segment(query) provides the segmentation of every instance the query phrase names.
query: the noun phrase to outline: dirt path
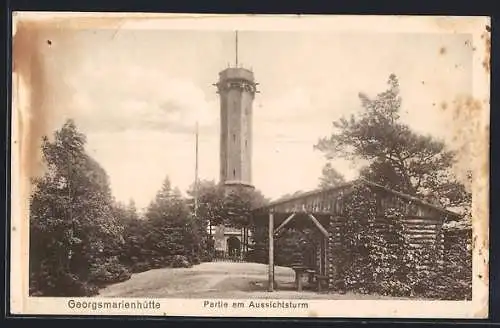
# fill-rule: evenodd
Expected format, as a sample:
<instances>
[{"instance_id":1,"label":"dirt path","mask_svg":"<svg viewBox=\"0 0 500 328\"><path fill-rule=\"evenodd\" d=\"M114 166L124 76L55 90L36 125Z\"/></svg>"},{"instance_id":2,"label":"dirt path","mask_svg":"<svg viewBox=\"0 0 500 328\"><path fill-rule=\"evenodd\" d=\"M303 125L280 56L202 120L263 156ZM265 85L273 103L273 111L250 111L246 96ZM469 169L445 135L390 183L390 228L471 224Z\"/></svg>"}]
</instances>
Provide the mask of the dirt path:
<instances>
[{"instance_id":1,"label":"dirt path","mask_svg":"<svg viewBox=\"0 0 500 328\"><path fill-rule=\"evenodd\" d=\"M163 298L276 298L303 299L378 299L382 298L368 295L357 295L347 294L343 295L329 294L321 294L311 291L298 292L294 290L294 272L290 268L280 267L275 267L275 279L278 285L277 291L271 293L267 292L267 265L254 263L236 263L213 262L199 264L191 268L170 268L156 269L141 273L135 274L127 281L108 286L100 291L100 296L107 297L140 297Z\"/></svg>"},{"instance_id":2,"label":"dirt path","mask_svg":"<svg viewBox=\"0 0 500 328\"><path fill-rule=\"evenodd\" d=\"M173 297L201 295L208 293L219 292L243 291L252 289L252 284L258 286L261 280L267 280L267 266L262 264L250 263L236 263L213 262L209 263L203 263L190 268L170 268L156 269L141 273L135 274L127 281L109 286L100 291L100 295L108 297L116 296L141 297ZM294 277L292 269L276 267L275 272L277 278L283 282L293 282ZM263 283L261 287L266 287Z\"/></svg>"}]
</instances>

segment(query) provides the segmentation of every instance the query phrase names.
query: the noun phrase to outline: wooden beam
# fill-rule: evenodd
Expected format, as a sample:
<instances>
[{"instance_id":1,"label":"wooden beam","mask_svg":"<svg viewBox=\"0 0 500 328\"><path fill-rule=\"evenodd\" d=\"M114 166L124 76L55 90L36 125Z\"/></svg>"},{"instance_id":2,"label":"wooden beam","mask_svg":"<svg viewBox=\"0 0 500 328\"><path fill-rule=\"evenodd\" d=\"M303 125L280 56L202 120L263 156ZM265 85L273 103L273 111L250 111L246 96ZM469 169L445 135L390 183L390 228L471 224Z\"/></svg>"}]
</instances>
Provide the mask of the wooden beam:
<instances>
[{"instance_id":1,"label":"wooden beam","mask_svg":"<svg viewBox=\"0 0 500 328\"><path fill-rule=\"evenodd\" d=\"M269 213L269 229L268 233L269 243L269 250L268 271L268 276L269 274L268 281L268 291L273 293L274 289L274 233L273 235L274 227L274 214L271 210Z\"/></svg>"},{"instance_id":2,"label":"wooden beam","mask_svg":"<svg viewBox=\"0 0 500 328\"><path fill-rule=\"evenodd\" d=\"M287 224L295 217L296 213L293 213L288 217L274 230L274 234L276 234Z\"/></svg>"},{"instance_id":3,"label":"wooden beam","mask_svg":"<svg viewBox=\"0 0 500 328\"><path fill-rule=\"evenodd\" d=\"M308 216L318 228L325 236L326 237L330 236L329 235L328 232L321 224L312 214L308 214Z\"/></svg>"}]
</instances>

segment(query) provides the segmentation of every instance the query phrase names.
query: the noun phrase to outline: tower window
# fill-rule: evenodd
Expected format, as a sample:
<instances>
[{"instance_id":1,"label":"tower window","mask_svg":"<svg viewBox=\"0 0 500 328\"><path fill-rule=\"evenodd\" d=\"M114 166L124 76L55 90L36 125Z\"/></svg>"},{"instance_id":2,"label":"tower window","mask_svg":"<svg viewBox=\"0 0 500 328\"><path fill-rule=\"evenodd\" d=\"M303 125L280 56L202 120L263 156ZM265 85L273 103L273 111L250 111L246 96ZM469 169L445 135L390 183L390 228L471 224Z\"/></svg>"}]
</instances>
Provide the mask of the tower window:
<instances>
[{"instance_id":1,"label":"tower window","mask_svg":"<svg viewBox=\"0 0 500 328\"><path fill-rule=\"evenodd\" d=\"M247 140L245 140L245 147L247 147Z\"/></svg>"},{"instance_id":2,"label":"tower window","mask_svg":"<svg viewBox=\"0 0 500 328\"><path fill-rule=\"evenodd\" d=\"M234 133L233 135L233 141L235 142L236 141L236 137Z\"/></svg>"},{"instance_id":3,"label":"tower window","mask_svg":"<svg viewBox=\"0 0 500 328\"><path fill-rule=\"evenodd\" d=\"M233 169L233 178L235 178L235 169Z\"/></svg>"}]
</instances>

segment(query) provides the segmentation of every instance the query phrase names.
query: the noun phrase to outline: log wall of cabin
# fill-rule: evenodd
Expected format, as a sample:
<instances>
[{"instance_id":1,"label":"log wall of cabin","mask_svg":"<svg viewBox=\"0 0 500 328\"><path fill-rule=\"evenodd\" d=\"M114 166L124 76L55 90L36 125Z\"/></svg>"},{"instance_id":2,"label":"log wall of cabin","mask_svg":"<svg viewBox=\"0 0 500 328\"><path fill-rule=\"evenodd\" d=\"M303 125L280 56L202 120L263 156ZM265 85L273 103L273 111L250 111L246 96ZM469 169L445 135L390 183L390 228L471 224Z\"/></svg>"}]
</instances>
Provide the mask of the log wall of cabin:
<instances>
[{"instance_id":1,"label":"log wall of cabin","mask_svg":"<svg viewBox=\"0 0 500 328\"><path fill-rule=\"evenodd\" d=\"M323 234L318 234L315 240L315 246L316 254L315 252L316 259L315 264L316 262L316 267L320 275L328 275L328 262L329 264L328 255L329 253L328 248L329 238L325 238Z\"/></svg>"},{"instance_id":2,"label":"log wall of cabin","mask_svg":"<svg viewBox=\"0 0 500 328\"><path fill-rule=\"evenodd\" d=\"M413 204L410 202L382 191L373 195L377 200L377 217L370 223L376 233L385 235L386 238L390 238L389 230L390 220L384 216L385 211L390 208L396 208L403 212L404 216L402 220L404 232L408 238L410 247L417 248L425 248L431 250L434 256L431 260L418 268L420 270L431 270L442 264L444 249L444 238L442 226L445 218L442 213L434 209L418 204ZM343 279L340 275L342 256L338 255L343 252L341 230L343 225L349 218L339 215L332 215L328 229L329 233L327 252L328 265L326 266L329 279L329 289L335 289ZM337 213L342 212L342 207ZM337 201L336 204L342 204Z\"/></svg>"},{"instance_id":3,"label":"log wall of cabin","mask_svg":"<svg viewBox=\"0 0 500 328\"><path fill-rule=\"evenodd\" d=\"M382 234L388 234L389 221L384 216L386 210L390 208L398 209L404 214L403 225L411 246L415 248L424 248L431 249L435 255L435 259L423 267L430 268L440 263L443 258L444 248L443 223L445 219L444 213L435 208L418 203L412 200L381 189L373 189L372 197L376 197L377 209L377 218L371 223L376 231ZM328 277L329 289L335 289L343 279L340 275L343 248L342 243L341 228L347 218L343 213L345 197L351 190L347 189L329 190L320 193L308 194L272 206L276 212L286 213L301 212L305 211L310 213L331 215L329 224L325 227L329 233L324 255L326 259L325 272ZM320 249L318 244L316 258L319 269Z\"/></svg>"},{"instance_id":4,"label":"log wall of cabin","mask_svg":"<svg viewBox=\"0 0 500 328\"><path fill-rule=\"evenodd\" d=\"M422 269L432 269L437 267L442 261L444 250L444 244L443 225L445 217L441 212L431 207L425 206L397 196L382 192L377 193L377 218L375 226L375 230L387 229L389 222L384 216L385 211L390 208L397 209L403 213L402 221L405 234L408 238L409 246L415 249L420 249L424 248L431 251L433 256L431 260L423 264Z\"/></svg>"},{"instance_id":5,"label":"log wall of cabin","mask_svg":"<svg viewBox=\"0 0 500 328\"><path fill-rule=\"evenodd\" d=\"M328 228L329 234L327 245L327 257L326 274L328 277L328 281L329 289L334 289L339 283L343 279L340 276L340 269L342 258L340 255L343 251L342 246L342 242L341 229L345 219L340 216L331 216L329 226Z\"/></svg>"}]
</instances>

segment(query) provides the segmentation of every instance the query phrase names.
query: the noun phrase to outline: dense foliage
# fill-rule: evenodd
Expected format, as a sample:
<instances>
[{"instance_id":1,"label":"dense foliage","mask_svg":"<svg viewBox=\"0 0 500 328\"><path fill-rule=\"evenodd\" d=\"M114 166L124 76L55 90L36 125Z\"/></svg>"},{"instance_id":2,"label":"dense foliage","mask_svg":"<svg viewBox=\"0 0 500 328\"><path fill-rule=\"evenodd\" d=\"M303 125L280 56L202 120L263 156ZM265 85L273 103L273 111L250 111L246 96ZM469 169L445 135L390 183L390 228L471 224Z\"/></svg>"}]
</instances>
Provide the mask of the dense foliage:
<instances>
[{"instance_id":1,"label":"dense foliage","mask_svg":"<svg viewBox=\"0 0 500 328\"><path fill-rule=\"evenodd\" d=\"M243 189L235 189L225 193L224 187L212 181L203 180L198 182L198 210L199 216L205 220L207 225L215 226L220 224L237 228L249 227L251 215L251 210L256 207L266 204L268 201L259 190L242 188ZM194 185L187 192L192 198L195 194Z\"/></svg>"},{"instance_id":2,"label":"dense foliage","mask_svg":"<svg viewBox=\"0 0 500 328\"><path fill-rule=\"evenodd\" d=\"M364 178L390 188L419 198L443 207L461 211L465 222L470 222L471 193L465 188L472 178L471 173L467 174L468 181L459 181L453 173L457 155L447 148L444 142L428 135L421 135L402 122L400 115L402 102L399 83L396 75L390 74L388 81L388 89L372 98L363 93L359 94L363 111L333 122L334 130L330 136L320 139L314 147L324 153L327 159L341 158L364 164L359 174ZM391 223L385 226L386 235L375 234L373 230L375 217L369 195L366 191L358 190L346 207L348 222L343 231L345 252L351 255L344 258L345 284L344 288L395 295L407 295L416 294L437 298L461 298L469 293L472 281L469 273L471 269L470 240L464 237L446 245L444 257L445 261L433 271L415 270L435 261L429 249L412 249L405 238L404 227L399 220L403 215L395 209L389 209L385 216ZM326 165L321 179L328 180L328 176L335 178L336 174L329 172Z\"/></svg>"},{"instance_id":3,"label":"dense foliage","mask_svg":"<svg viewBox=\"0 0 500 328\"><path fill-rule=\"evenodd\" d=\"M72 121L68 121L56 132L52 141L45 137L42 141L42 153L46 171L43 176L33 179L33 190L30 201L30 296L78 296L95 295L100 287L130 278L131 273L164 266L183 267L199 263L206 240L206 228L200 221L194 218L188 203L167 179L142 218L132 202L127 206L117 203L112 197L107 174L101 166L85 152L85 136L79 132Z\"/></svg>"},{"instance_id":4,"label":"dense foliage","mask_svg":"<svg viewBox=\"0 0 500 328\"><path fill-rule=\"evenodd\" d=\"M350 219L346 221L342 228L342 247L340 265L341 284L337 288L344 291L348 290L363 293L374 293L399 297L415 296L435 299L456 300L471 299L471 272L472 268L470 246L470 240L461 233L458 238L449 239L445 248L444 261L437 259L435 249L423 248L417 248L411 244L402 221L403 215L399 209L389 208L381 215L377 217L376 206L373 195L368 187L360 184L354 186L353 192L346 198L345 213Z\"/></svg>"},{"instance_id":5,"label":"dense foliage","mask_svg":"<svg viewBox=\"0 0 500 328\"><path fill-rule=\"evenodd\" d=\"M411 289L409 285L409 275L411 264L419 262L417 258L410 258L409 246L404 233L404 227L401 221L402 215L398 210L390 208L381 216L387 220L381 220L377 218L377 210L375 198L369 188L362 184L354 186L352 193L346 199L344 213L349 218L341 228L342 244L341 275L343 279L343 285L338 287L345 290L352 290L364 293L378 293L383 295L402 296L409 296Z\"/></svg>"},{"instance_id":6,"label":"dense foliage","mask_svg":"<svg viewBox=\"0 0 500 328\"><path fill-rule=\"evenodd\" d=\"M42 152L47 170L44 176L34 179L33 184L34 191L30 200L30 294L35 295L41 294L53 296L94 294L98 285L107 280L110 274L116 274L118 280L128 278L128 271L116 261L117 251L123 243L122 233L123 227L118 223L113 210L113 202L106 173L84 150L85 136L78 132L73 122L69 121L56 133L52 142L44 137L42 145Z\"/></svg>"}]
</instances>

